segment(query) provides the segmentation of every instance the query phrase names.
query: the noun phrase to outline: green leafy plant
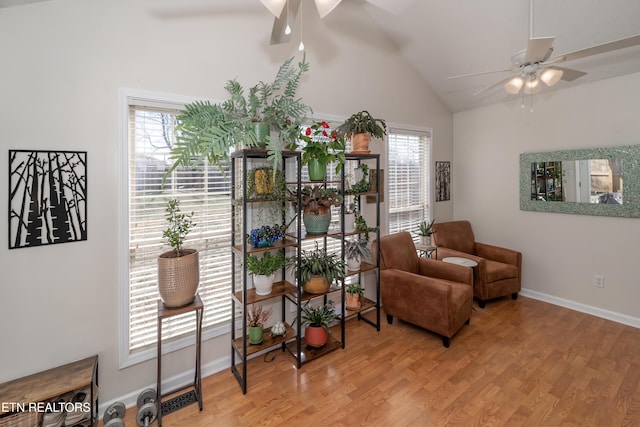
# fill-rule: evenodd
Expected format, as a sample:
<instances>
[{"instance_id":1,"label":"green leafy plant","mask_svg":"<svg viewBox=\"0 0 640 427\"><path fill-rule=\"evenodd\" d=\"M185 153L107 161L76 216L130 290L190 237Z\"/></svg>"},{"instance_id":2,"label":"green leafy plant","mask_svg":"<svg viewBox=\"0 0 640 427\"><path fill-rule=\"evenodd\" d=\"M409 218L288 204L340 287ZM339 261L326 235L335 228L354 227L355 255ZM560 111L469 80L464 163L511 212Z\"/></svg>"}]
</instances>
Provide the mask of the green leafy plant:
<instances>
[{"instance_id":1,"label":"green leafy plant","mask_svg":"<svg viewBox=\"0 0 640 427\"><path fill-rule=\"evenodd\" d=\"M377 232L379 231L379 227L369 227L366 222L366 221L362 215L358 213L355 218L355 225L357 230L364 233L365 237L364 240L368 243L370 238L368 233L373 232Z\"/></svg>"},{"instance_id":2,"label":"green leafy plant","mask_svg":"<svg viewBox=\"0 0 640 427\"><path fill-rule=\"evenodd\" d=\"M358 239L345 241L345 256L347 259L368 258L372 255L370 248L368 246L368 240L363 238Z\"/></svg>"},{"instance_id":3,"label":"green leafy plant","mask_svg":"<svg viewBox=\"0 0 640 427\"><path fill-rule=\"evenodd\" d=\"M342 124L335 129L339 136L347 136L360 133L368 133L378 138L382 138L386 133L386 125L385 120L373 118L368 111L364 110L363 111L356 113L351 116Z\"/></svg>"},{"instance_id":4,"label":"green leafy plant","mask_svg":"<svg viewBox=\"0 0 640 427\"><path fill-rule=\"evenodd\" d=\"M163 237L167 238L169 246L171 246L175 252L177 257L182 256L183 246L186 237L194 226L196 225L193 221L194 212L187 214L182 213L177 199L170 199L167 204L165 217L168 223L169 223L168 228L163 231Z\"/></svg>"},{"instance_id":5,"label":"green leafy plant","mask_svg":"<svg viewBox=\"0 0 640 427\"><path fill-rule=\"evenodd\" d=\"M263 326L267 321L272 313L272 308L264 309L261 305L255 306L251 305L247 307L247 320L248 326L256 327Z\"/></svg>"},{"instance_id":6,"label":"green leafy plant","mask_svg":"<svg viewBox=\"0 0 640 427\"><path fill-rule=\"evenodd\" d=\"M312 187L307 185L301 189L301 206L305 212L309 212L318 213L320 205L321 206L329 207L334 206L336 207L341 206L343 199L342 195L339 193L338 189L329 187L327 188L316 185ZM294 193L294 197L298 195Z\"/></svg>"},{"instance_id":7,"label":"green leafy plant","mask_svg":"<svg viewBox=\"0 0 640 427\"><path fill-rule=\"evenodd\" d=\"M350 294L357 294L361 296L364 296L364 292L365 288L363 287L358 283L353 283L355 284L348 284L344 291Z\"/></svg>"},{"instance_id":8,"label":"green leafy plant","mask_svg":"<svg viewBox=\"0 0 640 427\"><path fill-rule=\"evenodd\" d=\"M227 81L225 88L229 95L228 99L220 104L213 104L208 101L196 101L185 106L184 111L178 116L177 141L171 152L170 159L173 163L164 178L179 166L187 167L206 158L210 163L218 166L222 171L228 163L230 148L240 141L250 147L258 146L254 122L263 121L278 132L278 138L267 137L268 158L273 161L275 171L280 161L281 146L295 140L300 126L310 109L296 94L300 81L301 75L310 69L305 56L297 67L292 66L293 56L281 65L272 83L261 82L249 89L247 97L243 88L235 79Z\"/></svg>"},{"instance_id":9,"label":"green leafy plant","mask_svg":"<svg viewBox=\"0 0 640 427\"><path fill-rule=\"evenodd\" d=\"M323 327L329 333L331 333L330 328L330 324L336 320L337 316L335 310L334 301L330 300L325 304L317 307L305 306L302 311L301 322L302 327L305 328L310 326L317 327Z\"/></svg>"},{"instance_id":10,"label":"green leafy plant","mask_svg":"<svg viewBox=\"0 0 640 427\"><path fill-rule=\"evenodd\" d=\"M247 271L254 275L262 275L269 276L286 265L291 261L282 252L278 252L274 255L269 251L263 253L261 257L251 254L247 255L246 262Z\"/></svg>"},{"instance_id":11,"label":"green leafy plant","mask_svg":"<svg viewBox=\"0 0 640 427\"><path fill-rule=\"evenodd\" d=\"M419 225L419 229L418 234L421 236L431 236L431 235L436 232L432 229L435 219L430 222L425 221L424 219Z\"/></svg>"},{"instance_id":12,"label":"green leafy plant","mask_svg":"<svg viewBox=\"0 0 640 427\"><path fill-rule=\"evenodd\" d=\"M337 162L335 169L336 173L340 172L345 162L345 147L344 138L338 136L337 131L329 131L330 127L326 121L323 121L314 123L303 132L299 134L298 139L305 143L301 146L302 154L301 161L303 166L308 164L310 160L315 159L326 165L333 162ZM298 143L294 141L285 147L290 150L295 150L299 149Z\"/></svg>"},{"instance_id":13,"label":"green leafy plant","mask_svg":"<svg viewBox=\"0 0 640 427\"><path fill-rule=\"evenodd\" d=\"M335 253L329 254L325 248L319 248L317 242L315 250L306 250L302 252L297 268L300 273L301 284L305 284L315 275L322 275L326 281L331 284L335 280L343 279L345 275L345 262ZM290 266L295 268L295 263Z\"/></svg>"},{"instance_id":14,"label":"green leafy plant","mask_svg":"<svg viewBox=\"0 0 640 427\"><path fill-rule=\"evenodd\" d=\"M358 167L361 171L362 176L360 180L349 188L347 191L348 194L354 194L366 192L370 190L369 171L368 165L364 163L360 163Z\"/></svg>"}]
</instances>

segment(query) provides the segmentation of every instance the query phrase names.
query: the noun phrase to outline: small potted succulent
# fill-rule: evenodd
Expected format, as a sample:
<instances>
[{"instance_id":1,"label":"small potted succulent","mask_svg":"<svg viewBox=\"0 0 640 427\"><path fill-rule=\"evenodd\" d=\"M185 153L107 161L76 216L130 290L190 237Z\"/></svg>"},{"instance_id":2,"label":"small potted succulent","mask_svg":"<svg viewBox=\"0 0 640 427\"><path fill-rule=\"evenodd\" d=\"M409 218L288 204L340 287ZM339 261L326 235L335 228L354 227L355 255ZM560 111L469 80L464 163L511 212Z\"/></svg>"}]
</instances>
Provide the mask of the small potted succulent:
<instances>
[{"instance_id":1,"label":"small potted succulent","mask_svg":"<svg viewBox=\"0 0 640 427\"><path fill-rule=\"evenodd\" d=\"M305 330L305 340L307 344L312 347L319 348L325 345L328 340L330 332L330 326L337 318L333 301L330 300L324 305L316 307L307 306L303 308L301 325Z\"/></svg>"},{"instance_id":2,"label":"small potted succulent","mask_svg":"<svg viewBox=\"0 0 640 427\"><path fill-rule=\"evenodd\" d=\"M336 129L337 135L351 137L352 145L352 153L357 154L370 154L369 145L371 135L381 139L386 133L386 125L385 120L373 118L368 111L364 110L354 114Z\"/></svg>"},{"instance_id":3,"label":"small potted succulent","mask_svg":"<svg viewBox=\"0 0 640 427\"><path fill-rule=\"evenodd\" d=\"M345 304L347 308L352 310L360 308L362 303L362 298L364 295L364 288L358 283L353 284L349 284L345 289L345 294L346 300Z\"/></svg>"},{"instance_id":4,"label":"small potted succulent","mask_svg":"<svg viewBox=\"0 0 640 427\"><path fill-rule=\"evenodd\" d=\"M271 247L274 243L283 238L287 227L284 225L275 224L274 226L267 225L253 230L248 234L246 236L248 243L257 248Z\"/></svg>"},{"instance_id":5,"label":"small potted succulent","mask_svg":"<svg viewBox=\"0 0 640 427\"><path fill-rule=\"evenodd\" d=\"M345 149L344 138L340 137L335 131L330 131L328 123L324 121L314 123L299 135L298 139L304 142L301 148L302 152L301 163L308 166L309 177L311 181L323 181L326 176L326 166L333 162L337 162L335 170L337 174L341 170L345 162ZM291 142L286 148L292 150L297 150L298 146L297 142Z\"/></svg>"},{"instance_id":6,"label":"small potted succulent","mask_svg":"<svg viewBox=\"0 0 640 427\"><path fill-rule=\"evenodd\" d=\"M347 266L348 270L354 271L358 271L360 269L362 258L369 258L371 255L371 251L368 246L368 241L363 238L357 238L359 239L345 241L345 257L347 261Z\"/></svg>"},{"instance_id":7,"label":"small potted succulent","mask_svg":"<svg viewBox=\"0 0 640 427\"><path fill-rule=\"evenodd\" d=\"M278 251L275 255L268 251L265 251L260 257L256 255L248 254L246 258L246 266L248 271L252 274L254 287L257 295L269 295L271 292L275 277L275 272L284 267L288 264L289 260L282 252Z\"/></svg>"},{"instance_id":8,"label":"small potted succulent","mask_svg":"<svg viewBox=\"0 0 640 427\"><path fill-rule=\"evenodd\" d=\"M419 225L418 235L420 236L420 242L422 245L431 246L431 236L435 232L432 227L434 223L435 219L430 222L423 220Z\"/></svg>"},{"instance_id":9,"label":"small potted succulent","mask_svg":"<svg viewBox=\"0 0 640 427\"><path fill-rule=\"evenodd\" d=\"M178 307L189 304L194 300L199 282L199 255L197 250L183 248L184 242L188 234L195 225L193 218L194 213L186 214L182 213L177 199L168 200L166 208L166 219L169 225L163 232L163 237L167 239L168 243L172 250L160 254L157 261L158 273L158 289L164 305L168 307Z\"/></svg>"},{"instance_id":10,"label":"small potted succulent","mask_svg":"<svg viewBox=\"0 0 640 427\"><path fill-rule=\"evenodd\" d=\"M345 262L335 253L329 254L325 248L318 248L317 242L315 250L306 250L302 252L297 268L300 272L301 279L301 284L305 292L315 294L321 294L327 292L334 280L340 280L344 278L345 274ZM292 263L289 267L294 268L296 265Z\"/></svg>"},{"instance_id":11,"label":"small potted succulent","mask_svg":"<svg viewBox=\"0 0 640 427\"><path fill-rule=\"evenodd\" d=\"M272 308L264 309L261 305L255 306L251 305L247 307L247 319L249 343L255 345L261 344L263 341L263 337L264 325L269 318L272 312Z\"/></svg>"},{"instance_id":12,"label":"small potted succulent","mask_svg":"<svg viewBox=\"0 0 640 427\"><path fill-rule=\"evenodd\" d=\"M323 234L327 232L331 221L331 206L339 207L342 203L343 197L336 188L327 188L316 185L312 187L307 185L301 189L301 202L303 214L303 221L307 234Z\"/></svg>"}]
</instances>

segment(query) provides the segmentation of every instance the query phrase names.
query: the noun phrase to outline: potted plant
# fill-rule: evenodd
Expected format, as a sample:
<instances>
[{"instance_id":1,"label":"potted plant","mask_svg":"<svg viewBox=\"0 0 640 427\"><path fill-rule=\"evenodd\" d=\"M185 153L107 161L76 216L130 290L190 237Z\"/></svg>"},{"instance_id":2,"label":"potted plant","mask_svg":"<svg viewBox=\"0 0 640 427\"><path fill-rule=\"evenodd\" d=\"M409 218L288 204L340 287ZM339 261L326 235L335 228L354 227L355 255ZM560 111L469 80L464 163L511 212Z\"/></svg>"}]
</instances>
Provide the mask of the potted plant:
<instances>
[{"instance_id":1,"label":"potted plant","mask_svg":"<svg viewBox=\"0 0 640 427\"><path fill-rule=\"evenodd\" d=\"M336 129L339 136L350 136L352 143L352 153L357 154L369 154L370 150L368 148L371 136L378 138L382 138L386 133L386 125L385 120L373 118L368 111L364 110L354 114Z\"/></svg>"},{"instance_id":2,"label":"potted plant","mask_svg":"<svg viewBox=\"0 0 640 427\"><path fill-rule=\"evenodd\" d=\"M358 167L360 171L361 176L359 180L355 184L351 185L349 189L346 192L349 194L355 194L367 192L370 190L371 184L369 177L369 166L365 163L361 163Z\"/></svg>"},{"instance_id":3,"label":"potted plant","mask_svg":"<svg viewBox=\"0 0 640 427\"><path fill-rule=\"evenodd\" d=\"M305 328L305 340L307 344L312 347L319 348L325 345L328 340L330 332L330 324L337 319L333 301L330 300L324 305L316 307L307 306L303 308L301 325Z\"/></svg>"},{"instance_id":4,"label":"potted plant","mask_svg":"<svg viewBox=\"0 0 640 427\"><path fill-rule=\"evenodd\" d=\"M352 310L360 308L362 303L362 298L364 295L364 288L358 283L350 284L345 288L345 292L346 300L345 304L347 308Z\"/></svg>"},{"instance_id":5,"label":"potted plant","mask_svg":"<svg viewBox=\"0 0 640 427\"><path fill-rule=\"evenodd\" d=\"M223 170L227 166L230 148L237 144L242 143L249 147L258 147L265 142L276 170L281 160L280 155L282 145L287 144L296 139L302 122L311 109L295 96L301 75L309 69L305 56L296 67L292 66L293 56L281 65L272 83L261 82L250 88L245 98L245 91L237 80L229 80L224 86L230 97L223 103L213 104L208 101L196 101L186 105L184 111L178 116L177 141L169 158L174 162L165 177L179 166L187 167L193 162L207 158L210 163L218 166ZM268 130L278 130L278 138L264 136Z\"/></svg>"},{"instance_id":6,"label":"potted plant","mask_svg":"<svg viewBox=\"0 0 640 427\"><path fill-rule=\"evenodd\" d=\"M301 189L301 206L303 213L303 221L307 234L322 234L327 233L331 219L331 206L337 207L342 205L343 197L336 188L327 188L316 185L312 187L307 185Z\"/></svg>"},{"instance_id":7,"label":"potted plant","mask_svg":"<svg viewBox=\"0 0 640 427\"><path fill-rule=\"evenodd\" d=\"M431 236L435 231L432 229L435 219L430 222L423 220L419 225L418 235L420 236L420 242L422 245L429 246L431 245Z\"/></svg>"},{"instance_id":8,"label":"potted plant","mask_svg":"<svg viewBox=\"0 0 640 427\"><path fill-rule=\"evenodd\" d=\"M368 246L368 241L363 238L357 238L359 239L345 241L345 257L347 261L347 268L353 271L357 271L360 269L362 258L369 258L371 255L371 251Z\"/></svg>"},{"instance_id":9,"label":"potted plant","mask_svg":"<svg viewBox=\"0 0 640 427\"><path fill-rule=\"evenodd\" d=\"M334 161L337 162L335 170L337 174L345 164L345 156L344 152L345 148L344 139L337 134L336 131L330 131L328 123L324 121L314 123L299 135L297 139L305 141L301 148L302 152L301 163L308 166L309 177L311 181L324 181L326 174L326 166ZM292 142L286 148L291 150L295 150L299 148L297 142Z\"/></svg>"},{"instance_id":10,"label":"potted plant","mask_svg":"<svg viewBox=\"0 0 640 427\"><path fill-rule=\"evenodd\" d=\"M276 271L284 267L289 262L283 253L279 251L275 255L268 251L266 251L259 257L256 255L249 254L246 258L246 266L248 271L252 274L254 287L257 295L268 295L271 293Z\"/></svg>"},{"instance_id":11,"label":"potted plant","mask_svg":"<svg viewBox=\"0 0 640 427\"><path fill-rule=\"evenodd\" d=\"M197 250L183 248L186 237L194 226L193 217L194 213L186 214L181 212L178 199L171 199L167 204L165 217L169 225L163 232L163 238L166 238L172 249L159 255L158 260L158 287L161 298L166 307L179 307L190 303L194 300L199 282L199 256Z\"/></svg>"},{"instance_id":12,"label":"potted plant","mask_svg":"<svg viewBox=\"0 0 640 427\"><path fill-rule=\"evenodd\" d=\"M251 305L247 307L247 319L249 343L255 345L261 344L263 340L264 325L269 318L272 312L272 308L264 309L261 305L255 306Z\"/></svg>"},{"instance_id":13,"label":"potted plant","mask_svg":"<svg viewBox=\"0 0 640 427\"><path fill-rule=\"evenodd\" d=\"M344 278L345 274L345 262L335 253L329 254L325 248L318 248L317 242L315 250L306 250L302 252L297 268L300 274L301 285L305 292L313 294L322 294L327 292L334 280L340 280ZM296 264L291 264L292 268Z\"/></svg>"}]
</instances>

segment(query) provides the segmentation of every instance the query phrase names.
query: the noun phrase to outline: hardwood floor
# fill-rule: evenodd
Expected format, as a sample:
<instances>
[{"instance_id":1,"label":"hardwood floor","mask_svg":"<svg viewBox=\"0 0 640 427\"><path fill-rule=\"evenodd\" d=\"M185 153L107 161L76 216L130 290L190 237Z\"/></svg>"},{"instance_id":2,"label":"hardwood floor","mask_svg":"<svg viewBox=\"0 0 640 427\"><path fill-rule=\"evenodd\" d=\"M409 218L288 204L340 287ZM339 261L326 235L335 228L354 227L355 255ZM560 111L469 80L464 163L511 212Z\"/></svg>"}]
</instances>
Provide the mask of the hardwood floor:
<instances>
[{"instance_id":1,"label":"hardwood floor","mask_svg":"<svg viewBox=\"0 0 640 427\"><path fill-rule=\"evenodd\" d=\"M380 333L364 322L348 321L346 347L296 369L290 354L277 351L273 362L265 362L261 356L249 361L248 393L244 396L230 369L205 378L203 382L204 408L201 412L193 405L163 417L163 426L276 426L280 425L391 426L640 426L640 330L588 315L523 297L515 301L507 298L488 303L484 310L475 305L470 324L453 337L449 350L444 348L438 336L400 321L388 326L384 314ZM135 426L135 407L127 411L124 425Z\"/></svg>"}]
</instances>

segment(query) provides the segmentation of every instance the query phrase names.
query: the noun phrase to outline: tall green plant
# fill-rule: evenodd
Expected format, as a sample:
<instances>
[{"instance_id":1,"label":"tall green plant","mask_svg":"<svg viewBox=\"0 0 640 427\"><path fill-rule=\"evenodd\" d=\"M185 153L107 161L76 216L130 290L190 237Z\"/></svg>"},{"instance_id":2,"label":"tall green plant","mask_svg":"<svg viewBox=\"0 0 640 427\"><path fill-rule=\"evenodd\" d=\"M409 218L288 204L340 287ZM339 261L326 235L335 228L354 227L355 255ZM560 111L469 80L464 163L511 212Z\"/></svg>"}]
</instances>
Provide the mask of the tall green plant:
<instances>
[{"instance_id":1,"label":"tall green plant","mask_svg":"<svg viewBox=\"0 0 640 427\"><path fill-rule=\"evenodd\" d=\"M179 166L187 167L206 158L212 164L217 165L222 171L228 163L230 148L240 141L250 148L258 145L253 122L263 121L278 132L278 138L272 137L267 138L268 158L274 162L274 171L279 166L282 145L294 141L300 126L310 109L296 94L302 74L310 69L305 57L294 67L292 57L281 65L272 83L259 82L246 93L241 84L234 79L226 82L225 89L229 95L228 99L220 104L213 104L208 101L196 101L185 106L184 111L178 116L177 141L171 152L170 158L173 162L165 177Z\"/></svg>"},{"instance_id":2,"label":"tall green plant","mask_svg":"<svg viewBox=\"0 0 640 427\"><path fill-rule=\"evenodd\" d=\"M173 248L179 258L183 249L183 245L187 235L195 224L193 221L194 212L187 214L182 213L179 206L179 201L176 199L171 199L167 204L165 217L169 224L168 228L163 231L163 237L168 239L168 244Z\"/></svg>"}]
</instances>

